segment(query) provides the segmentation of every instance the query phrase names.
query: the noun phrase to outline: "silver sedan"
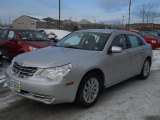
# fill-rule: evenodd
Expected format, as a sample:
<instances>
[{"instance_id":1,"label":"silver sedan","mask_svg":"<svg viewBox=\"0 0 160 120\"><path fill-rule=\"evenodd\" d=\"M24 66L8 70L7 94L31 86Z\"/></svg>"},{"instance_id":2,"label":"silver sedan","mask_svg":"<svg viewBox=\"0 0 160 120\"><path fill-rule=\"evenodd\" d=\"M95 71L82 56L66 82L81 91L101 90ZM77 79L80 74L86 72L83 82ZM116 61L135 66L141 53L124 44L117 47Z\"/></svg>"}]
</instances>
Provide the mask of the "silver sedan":
<instances>
[{"instance_id":1,"label":"silver sedan","mask_svg":"<svg viewBox=\"0 0 160 120\"><path fill-rule=\"evenodd\" d=\"M92 30L83 30L74 32L65 37L60 41L53 46L45 48L22 54L16 57L12 61L12 63L6 72L7 81L9 88L18 94L24 97L42 102L48 104L54 104L68 102L72 102L76 101L80 106L88 107L94 105L99 97L100 94L103 89L109 87L125 80L134 76L138 76L139 78L144 80L149 76L152 59L152 50L151 46L144 41L143 38L135 33L130 32L121 30L109 30L105 29L103 30L96 29Z\"/></svg>"}]
</instances>

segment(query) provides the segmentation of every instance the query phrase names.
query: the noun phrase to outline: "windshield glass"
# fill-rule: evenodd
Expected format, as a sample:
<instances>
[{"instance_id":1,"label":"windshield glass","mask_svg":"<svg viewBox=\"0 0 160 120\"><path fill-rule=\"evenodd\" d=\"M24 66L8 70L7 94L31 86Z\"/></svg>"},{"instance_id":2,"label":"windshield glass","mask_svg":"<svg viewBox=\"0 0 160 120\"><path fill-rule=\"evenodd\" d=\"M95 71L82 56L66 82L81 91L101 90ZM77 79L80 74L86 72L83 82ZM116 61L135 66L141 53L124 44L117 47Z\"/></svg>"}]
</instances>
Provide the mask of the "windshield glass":
<instances>
[{"instance_id":1,"label":"windshield glass","mask_svg":"<svg viewBox=\"0 0 160 120\"><path fill-rule=\"evenodd\" d=\"M64 38L55 45L55 46L59 47L63 47L76 49L91 50L98 51L102 51L106 43L107 42L110 35L111 34L103 33L87 32L75 32L73 33L72 33Z\"/></svg>"},{"instance_id":2,"label":"windshield glass","mask_svg":"<svg viewBox=\"0 0 160 120\"><path fill-rule=\"evenodd\" d=\"M160 37L157 32L153 31L148 31L148 33L154 37Z\"/></svg>"},{"instance_id":3,"label":"windshield glass","mask_svg":"<svg viewBox=\"0 0 160 120\"><path fill-rule=\"evenodd\" d=\"M19 35L21 36L22 40L33 41L44 41L48 40L47 36L41 32L37 31L27 30L23 31L18 31Z\"/></svg>"}]
</instances>

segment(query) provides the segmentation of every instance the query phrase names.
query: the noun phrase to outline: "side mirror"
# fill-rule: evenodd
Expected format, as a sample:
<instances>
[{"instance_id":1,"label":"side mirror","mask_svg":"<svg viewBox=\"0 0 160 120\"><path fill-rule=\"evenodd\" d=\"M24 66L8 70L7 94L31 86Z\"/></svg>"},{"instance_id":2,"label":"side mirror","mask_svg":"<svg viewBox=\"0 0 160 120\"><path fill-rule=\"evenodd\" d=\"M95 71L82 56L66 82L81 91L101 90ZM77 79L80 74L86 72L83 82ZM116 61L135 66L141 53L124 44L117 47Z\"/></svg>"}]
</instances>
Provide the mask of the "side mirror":
<instances>
[{"instance_id":1,"label":"side mirror","mask_svg":"<svg viewBox=\"0 0 160 120\"><path fill-rule=\"evenodd\" d=\"M48 34L47 35L49 39L56 39L57 37L57 35L52 32Z\"/></svg>"},{"instance_id":2,"label":"side mirror","mask_svg":"<svg viewBox=\"0 0 160 120\"><path fill-rule=\"evenodd\" d=\"M112 46L110 50L110 53L121 53L123 49L121 48L123 47L116 46Z\"/></svg>"}]
</instances>

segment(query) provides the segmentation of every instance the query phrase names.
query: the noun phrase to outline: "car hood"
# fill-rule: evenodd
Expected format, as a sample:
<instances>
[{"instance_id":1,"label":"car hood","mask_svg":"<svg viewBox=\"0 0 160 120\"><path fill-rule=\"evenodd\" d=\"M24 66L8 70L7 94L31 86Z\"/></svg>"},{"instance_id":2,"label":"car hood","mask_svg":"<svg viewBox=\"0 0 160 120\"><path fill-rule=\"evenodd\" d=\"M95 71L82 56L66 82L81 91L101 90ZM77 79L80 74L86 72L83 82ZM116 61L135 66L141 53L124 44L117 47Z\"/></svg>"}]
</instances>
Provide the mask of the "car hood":
<instances>
[{"instance_id":1,"label":"car hood","mask_svg":"<svg viewBox=\"0 0 160 120\"><path fill-rule=\"evenodd\" d=\"M53 47L49 46L51 47L44 48L34 51L22 54L17 56L14 60L19 63L24 65L25 66L32 66L41 68L45 68L59 66L71 63L72 65L72 62L81 60L97 54L99 52L97 51L92 51L76 49L67 48L57 47Z\"/></svg>"},{"instance_id":2,"label":"car hood","mask_svg":"<svg viewBox=\"0 0 160 120\"><path fill-rule=\"evenodd\" d=\"M41 48L49 46L51 42L50 40L45 40L47 41L24 41L23 40L24 44L28 44L30 46L37 48Z\"/></svg>"}]
</instances>

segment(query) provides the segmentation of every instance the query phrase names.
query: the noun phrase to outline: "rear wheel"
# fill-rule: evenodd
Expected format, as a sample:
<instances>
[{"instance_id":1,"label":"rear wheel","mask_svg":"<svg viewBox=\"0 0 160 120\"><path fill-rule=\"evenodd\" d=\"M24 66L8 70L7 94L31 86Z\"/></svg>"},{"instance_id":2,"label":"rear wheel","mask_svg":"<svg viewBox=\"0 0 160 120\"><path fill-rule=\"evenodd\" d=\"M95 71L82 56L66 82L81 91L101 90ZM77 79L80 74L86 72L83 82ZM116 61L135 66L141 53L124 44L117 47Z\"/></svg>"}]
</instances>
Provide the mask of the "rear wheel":
<instances>
[{"instance_id":1,"label":"rear wheel","mask_svg":"<svg viewBox=\"0 0 160 120\"><path fill-rule=\"evenodd\" d=\"M145 61L142 68L141 72L139 76L139 78L143 80L147 79L150 73L151 63L152 62L148 59L146 60Z\"/></svg>"},{"instance_id":2,"label":"rear wheel","mask_svg":"<svg viewBox=\"0 0 160 120\"><path fill-rule=\"evenodd\" d=\"M77 95L77 100L80 106L85 107L89 107L95 104L99 96L99 94L101 90L102 87L100 86L102 86L100 80L100 76L93 73L92 73L90 74L89 74L84 78L80 84Z\"/></svg>"}]
</instances>

